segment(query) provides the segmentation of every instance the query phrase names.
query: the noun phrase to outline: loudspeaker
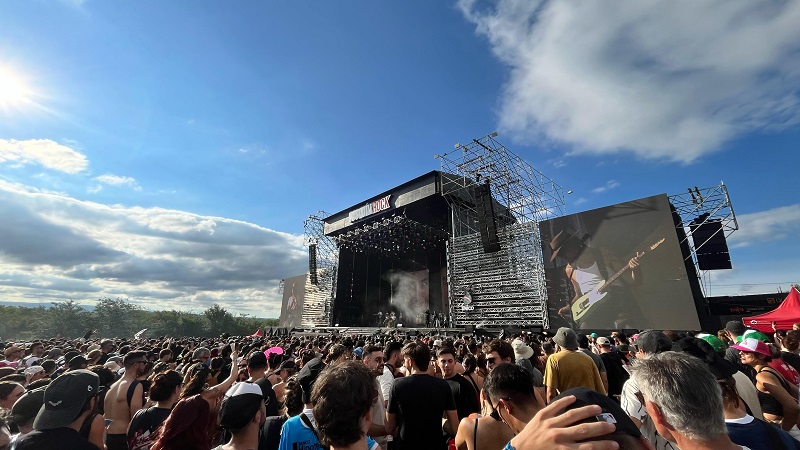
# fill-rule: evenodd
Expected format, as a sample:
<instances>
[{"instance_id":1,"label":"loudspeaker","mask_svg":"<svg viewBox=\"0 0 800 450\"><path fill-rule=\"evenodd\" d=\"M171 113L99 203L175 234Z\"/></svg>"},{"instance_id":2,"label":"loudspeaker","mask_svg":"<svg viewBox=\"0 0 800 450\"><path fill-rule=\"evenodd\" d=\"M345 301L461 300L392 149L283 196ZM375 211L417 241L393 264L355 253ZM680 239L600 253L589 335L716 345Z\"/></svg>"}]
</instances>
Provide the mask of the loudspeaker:
<instances>
[{"instance_id":1,"label":"loudspeaker","mask_svg":"<svg viewBox=\"0 0 800 450\"><path fill-rule=\"evenodd\" d=\"M692 232L692 238L699 267L702 270L712 270L731 269L732 265L730 259L730 255L721 221L717 219L708 220L703 223L703 216L696 218L690 225Z\"/></svg>"},{"instance_id":2,"label":"loudspeaker","mask_svg":"<svg viewBox=\"0 0 800 450\"><path fill-rule=\"evenodd\" d=\"M318 285L317 268L317 254L316 256L317 244L309 244L309 267L310 281L312 285Z\"/></svg>"},{"instance_id":3,"label":"loudspeaker","mask_svg":"<svg viewBox=\"0 0 800 450\"><path fill-rule=\"evenodd\" d=\"M476 206L478 223L484 252L489 253L493 253L501 250L500 244L498 239L494 211L490 185L488 181L475 187Z\"/></svg>"}]
</instances>

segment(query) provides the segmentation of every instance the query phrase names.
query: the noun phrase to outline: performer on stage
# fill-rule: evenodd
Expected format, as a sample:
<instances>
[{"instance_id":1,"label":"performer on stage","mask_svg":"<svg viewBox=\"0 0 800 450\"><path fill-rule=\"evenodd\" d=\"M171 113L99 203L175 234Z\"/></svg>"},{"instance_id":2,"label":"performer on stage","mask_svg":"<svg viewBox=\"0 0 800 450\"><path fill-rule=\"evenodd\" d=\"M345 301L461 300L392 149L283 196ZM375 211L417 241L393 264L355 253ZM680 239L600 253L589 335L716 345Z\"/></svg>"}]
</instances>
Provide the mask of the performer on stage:
<instances>
[{"instance_id":1,"label":"performer on stage","mask_svg":"<svg viewBox=\"0 0 800 450\"><path fill-rule=\"evenodd\" d=\"M580 237L568 230L562 230L550 241L550 246L553 251L551 261L561 257L567 261L565 273L575 293L558 312L560 316L572 322L574 326L584 329L610 329L633 328L632 324L643 325L643 316L632 291L641 283L643 277L639 261L644 254L639 252L626 261L605 250L589 247L586 243L588 236Z\"/></svg>"}]
</instances>

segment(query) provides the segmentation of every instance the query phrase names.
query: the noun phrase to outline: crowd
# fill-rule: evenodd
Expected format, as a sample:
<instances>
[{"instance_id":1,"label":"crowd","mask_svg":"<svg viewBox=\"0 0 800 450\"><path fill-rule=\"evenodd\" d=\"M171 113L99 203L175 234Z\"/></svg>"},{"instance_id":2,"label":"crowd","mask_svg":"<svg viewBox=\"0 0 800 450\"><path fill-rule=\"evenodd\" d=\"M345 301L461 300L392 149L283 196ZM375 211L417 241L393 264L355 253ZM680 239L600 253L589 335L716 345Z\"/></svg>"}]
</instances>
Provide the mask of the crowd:
<instances>
[{"instance_id":1,"label":"crowd","mask_svg":"<svg viewBox=\"0 0 800 450\"><path fill-rule=\"evenodd\" d=\"M629 336L621 332L583 335L565 327L550 333L487 337L464 336L409 336L399 331L362 337L304 333L280 337L246 337L130 339L60 339L3 343L0 364L0 449L159 450L306 450L329 449L391 450L670 449L800 449L798 389L800 382L800 325L789 331L776 330L772 337L733 321L716 335L649 330Z\"/></svg>"}]
</instances>

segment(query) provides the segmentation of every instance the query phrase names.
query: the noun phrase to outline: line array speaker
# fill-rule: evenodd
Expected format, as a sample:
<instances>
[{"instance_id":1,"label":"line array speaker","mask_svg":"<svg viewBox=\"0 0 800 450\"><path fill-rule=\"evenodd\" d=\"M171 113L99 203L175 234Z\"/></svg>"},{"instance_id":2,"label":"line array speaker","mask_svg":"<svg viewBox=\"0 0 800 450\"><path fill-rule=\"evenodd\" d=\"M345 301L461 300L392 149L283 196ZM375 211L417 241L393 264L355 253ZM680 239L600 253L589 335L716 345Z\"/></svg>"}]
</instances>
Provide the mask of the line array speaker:
<instances>
[{"instance_id":1,"label":"line array speaker","mask_svg":"<svg viewBox=\"0 0 800 450\"><path fill-rule=\"evenodd\" d=\"M311 284L316 285L318 284L317 269L317 254L316 256L317 244L310 244L308 248L309 248L309 275Z\"/></svg>"},{"instance_id":2,"label":"line array speaker","mask_svg":"<svg viewBox=\"0 0 800 450\"><path fill-rule=\"evenodd\" d=\"M501 249L497 233L493 202L490 185L487 179L486 183L476 186L475 190L477 217L484 252L489 253L497 252Z\"/></svg>"}]
</instances>

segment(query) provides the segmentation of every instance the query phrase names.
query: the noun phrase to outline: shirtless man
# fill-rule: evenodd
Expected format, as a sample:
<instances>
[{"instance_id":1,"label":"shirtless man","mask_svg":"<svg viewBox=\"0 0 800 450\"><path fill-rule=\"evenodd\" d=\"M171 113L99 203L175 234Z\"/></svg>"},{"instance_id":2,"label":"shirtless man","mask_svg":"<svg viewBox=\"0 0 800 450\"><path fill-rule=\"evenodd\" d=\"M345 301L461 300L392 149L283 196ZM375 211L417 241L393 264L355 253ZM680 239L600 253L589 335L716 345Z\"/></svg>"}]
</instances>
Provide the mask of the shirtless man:
<instances>
[{"instance_id":1,"label":"shirtless man","mask_svg":"<svg viewBox=\"0 0 800 450\"><path fill-rule=\"evenodd\" d=\"M143 386L136 379L144 374L147 363L147 353L142 351L135 351L126 354L123 360L125 371L123 377L112 385L107 392L104 402L105 419L111 421L106 430L107 435L106 442L106 450L127 450L127 430L132 417L137 411L143 407L144 398L143 393Z\"/></svg>"}]
</instances>

